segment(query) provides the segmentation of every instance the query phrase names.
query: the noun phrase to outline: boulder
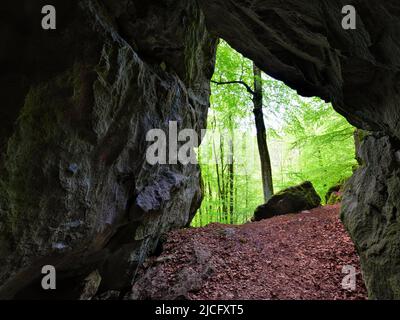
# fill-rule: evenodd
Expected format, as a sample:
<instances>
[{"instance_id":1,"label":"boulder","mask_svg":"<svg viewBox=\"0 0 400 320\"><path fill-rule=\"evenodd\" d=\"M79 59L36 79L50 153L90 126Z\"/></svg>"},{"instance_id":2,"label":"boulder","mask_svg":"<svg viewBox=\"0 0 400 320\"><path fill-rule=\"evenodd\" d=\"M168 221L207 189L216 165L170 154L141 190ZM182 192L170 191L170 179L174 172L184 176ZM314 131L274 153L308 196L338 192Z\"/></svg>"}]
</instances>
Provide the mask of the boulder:
<instances>
[{"instance_id":1,"label":"boulder","mask_svg":"<svg viewBox=\"0 0 400 320\"><path fill-rule=\"evenodd\" d=\"M333 205L341 203L343 198L343 193L340 191L335 191L333 192L332 192L327 202L328 205Z\"/></svg>"},{"instance_id":2,"label":"boulder","mask_svg":"<svg viewBox=\"0 0 400 320\"><path fill-rule=\"evenodd\" d=\"M325 203L328 205L331 199L332 195L340 193L340 192L342 185L339 183L331 187L330 187L325 196Z\"/></svg>"},{"instance_id":3,"label":"boulder","mask_svg":"<svg viewBox=\"0 0 400 320\"><path fill-rule=\"evenodd\" d=\"M294 213L315 208L321 205L321 199L314 188L311 182L307 181L302 184L285 189L276 194L265 204L258 207L254 214L254 220L258 221L276 216L290 213Z\"/></svg>"},{"instance_id":4,"label":"boulder","mask_svg":"<svg viewBox=\"0 0 400 320\"><path fill-rule=\"evenodd\" d=\"M337 183L328 189L328 190L325 196L325 203L329 205L333 205L341 202L345 186L349 178L346 178L342 179Z\"/></svg>"}]
</instances>

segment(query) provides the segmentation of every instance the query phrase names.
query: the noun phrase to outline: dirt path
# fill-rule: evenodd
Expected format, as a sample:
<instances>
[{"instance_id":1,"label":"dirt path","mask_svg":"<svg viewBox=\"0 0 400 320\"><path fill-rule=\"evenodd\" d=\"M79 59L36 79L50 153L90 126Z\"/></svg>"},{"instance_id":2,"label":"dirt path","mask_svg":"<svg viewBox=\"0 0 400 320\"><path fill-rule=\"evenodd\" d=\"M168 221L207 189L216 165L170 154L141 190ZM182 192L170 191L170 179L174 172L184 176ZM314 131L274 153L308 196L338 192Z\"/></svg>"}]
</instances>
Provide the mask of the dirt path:
<instances>
[{"instance_id":1,"label":"dirt path","mask_svg":"<svg viewBox=\"0 0 400 320\"><path fill-rule=\"evenodd\" d=\"M161 256L151 258L145 263L146 269L141 271L139 280L133 289L133 298L152 299L177 299L181 298L196 299L366 299L366 291L359 273L357 277L357 288L353 292L342 289L341 283L343 278L342 267L351 264L359 272L359 261L352 244L339 219L339 206L327 206L299 214L282 216L240 226L213 224L203 228L179 230L169 233Z\"/></svg>"}]
</instances>

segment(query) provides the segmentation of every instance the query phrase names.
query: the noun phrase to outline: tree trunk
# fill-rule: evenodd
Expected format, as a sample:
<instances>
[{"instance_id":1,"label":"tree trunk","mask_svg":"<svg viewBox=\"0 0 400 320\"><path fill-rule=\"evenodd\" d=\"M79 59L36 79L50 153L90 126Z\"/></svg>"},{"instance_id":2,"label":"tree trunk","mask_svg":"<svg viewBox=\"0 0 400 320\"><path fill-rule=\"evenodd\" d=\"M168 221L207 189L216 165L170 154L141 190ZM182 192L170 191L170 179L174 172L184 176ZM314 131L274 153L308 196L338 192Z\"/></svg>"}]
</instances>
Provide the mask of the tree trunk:
<instances>
[{"instance_id":1,"label":"tree trunk","mask_svg":"<svg viewBox=\"0 0 400 320\"><path fill-rule=\"evenodd\" d=\"M215 161L216 172L217 180L218 195L219 199L220 199L217 214L218 212L218 216L219 222L221 219L221 215L223 210L224 209L220 206L223 205L223 196L222 192L220 174L219 165L219 161L217 157L217 155L214 137L213 138L213 145Z\"/></svg>"},{"instance_id":2,"label":"tree trunk","mask_svg":"<svg viewBox=\"0 0 400 320\"><path fill-rule=\"evenodd\" d=\"M209 198L209 205L208 214L207 217L208 215L207 225L209 222L209 218L212 214L213 216L214 211L213 204L213 196L211 184L210 179L208 182Z\"/></svg>"},{"instance_id":3,"label":"tree trunk","mask_svg":"<svg viewBox=\"0 0 400 320\"><path fill-rule=\"evenodd\" d=\"M254 93L253 100L254 108L253 112L255 117L255 121L257 136L257 141L261 165L262 182L264 195L264 201L266 202L270 199L273 193L272 171L270 157L268 148L266 136L266 129L264 121L263 112L263 98L262 87L261 70L253 63L254 77Z\"/></svg>"},{"instance_id":4,"label":"tree trunk","mask_svg":"<svg viewBox=\"0 0 400 320\"><path fill-rule=\"evenodd\" d=\"M223 219L224 223L228 223L228 207L227 198L228 200L227 191L227 186L228 186L225 174L226 170L226 165L224 160L225 154L225 145L224 138L222 133L219 134L220 140L220 169L221 173L220 178L220 185L222 189L221 191L222 199L221 197L222 205L222 216L221 218Z\"/></svg>"},{"instance_id":5,"label":"tree trunk","mask_svg":"<svg viewBox=\"0 0 400 320\"><path fill-rule=\"evenodd\" d=\"M229 157L228 170L229 190L229 219L230 219L229 223L233 224L234 208L234 153L233 138L233 134L231 131L231 136L229 140Z\"/></svg>"}]
</instances>

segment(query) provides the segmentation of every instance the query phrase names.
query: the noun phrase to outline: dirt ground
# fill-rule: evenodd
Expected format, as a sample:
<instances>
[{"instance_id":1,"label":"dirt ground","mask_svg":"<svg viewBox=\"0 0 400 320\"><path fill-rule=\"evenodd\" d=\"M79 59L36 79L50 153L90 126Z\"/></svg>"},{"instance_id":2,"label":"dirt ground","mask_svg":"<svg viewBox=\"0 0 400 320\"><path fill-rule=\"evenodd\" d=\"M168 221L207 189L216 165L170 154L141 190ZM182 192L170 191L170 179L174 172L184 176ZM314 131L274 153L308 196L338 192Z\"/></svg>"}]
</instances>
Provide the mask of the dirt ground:
<instances>
[{"instance_id":1,"label":"dirt ground","mask_svg":"<svg viewBox=\"0 0 400 320\"><path fill-rule=\"evenodd\" d=\"M339 218L340 205L322 207L297 214L292 214L237 226L214 224L201 228L193 228L174 231L168 234L161 256L149 258L139 275L139 279L133 288L132 298L141 299L204 299L208 300L255 299L366 299L367 295L360 271L359 260L354 247ZM342 281L346 274L342 273L343 266L354 266L357 272L356 290L352 291L342 288Z\"/></svg>"}]
</instances>

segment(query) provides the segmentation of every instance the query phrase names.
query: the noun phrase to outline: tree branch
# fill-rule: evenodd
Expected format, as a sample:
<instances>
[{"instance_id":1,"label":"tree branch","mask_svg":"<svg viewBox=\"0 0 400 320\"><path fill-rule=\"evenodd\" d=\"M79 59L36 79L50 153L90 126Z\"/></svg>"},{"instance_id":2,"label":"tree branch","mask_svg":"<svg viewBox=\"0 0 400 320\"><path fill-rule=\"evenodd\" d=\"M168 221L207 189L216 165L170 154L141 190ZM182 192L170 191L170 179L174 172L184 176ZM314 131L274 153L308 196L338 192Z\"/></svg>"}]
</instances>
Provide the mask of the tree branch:
<instances>
[{"instance_id":1,"label":"tree branch","mask_svg":"<svg viewBox=\"0 0 400 320\"><path fill-rule=\"evenodd\" d=\"M247 83L243 81L226 81L220 82L212 80L210 81L213 83L219 85L226 85L235 84L239 84L243 85L250 94L254 96L255 94L255 93Z\"/></svg>"}]
</instances>

